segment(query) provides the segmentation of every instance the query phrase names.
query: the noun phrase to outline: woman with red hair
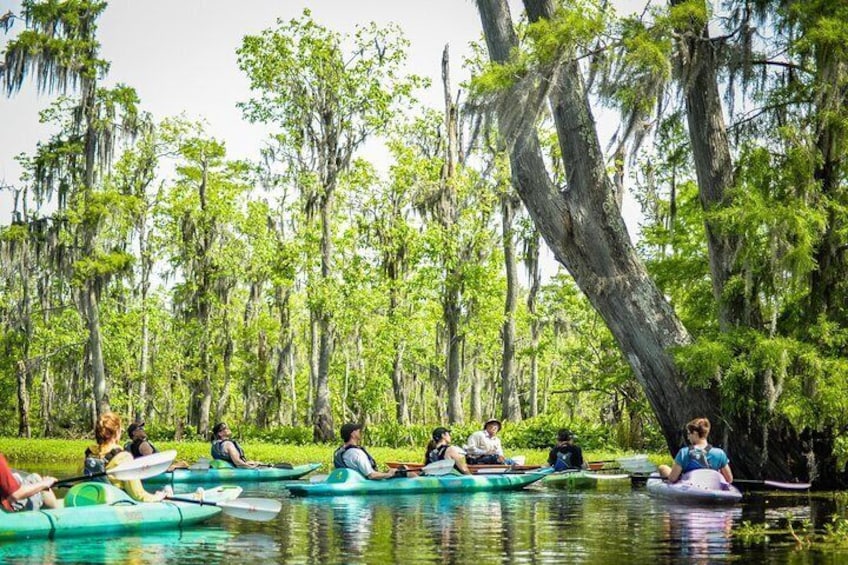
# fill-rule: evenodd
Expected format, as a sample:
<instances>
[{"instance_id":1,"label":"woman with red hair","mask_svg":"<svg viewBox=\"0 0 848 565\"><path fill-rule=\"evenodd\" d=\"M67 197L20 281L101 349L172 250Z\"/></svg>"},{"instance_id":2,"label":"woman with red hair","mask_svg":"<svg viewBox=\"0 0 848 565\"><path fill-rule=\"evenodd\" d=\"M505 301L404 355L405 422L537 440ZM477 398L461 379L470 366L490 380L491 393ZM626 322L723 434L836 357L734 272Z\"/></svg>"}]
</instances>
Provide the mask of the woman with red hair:
<instances>
[{"instance_id":1,"label":"woman with red hair","mask_svg":"<svg viewBox=\"0 0 848 565\"><path fill-rule=\"evenodd\" d=\"M120 444L122 429L121 418L116 414L109 411L100 416L95 427L95 438L97 443L87 448L85 455L85 474L90 475L102 472L133 460L132 454L123 450ZM146 491L140 480L120 481L107 474L109 481L115 486L122 489L135 500L143 502L155 502L160 501L170 494L169 490L158 491L152 494Z\"/></svg>"}]
</instances>

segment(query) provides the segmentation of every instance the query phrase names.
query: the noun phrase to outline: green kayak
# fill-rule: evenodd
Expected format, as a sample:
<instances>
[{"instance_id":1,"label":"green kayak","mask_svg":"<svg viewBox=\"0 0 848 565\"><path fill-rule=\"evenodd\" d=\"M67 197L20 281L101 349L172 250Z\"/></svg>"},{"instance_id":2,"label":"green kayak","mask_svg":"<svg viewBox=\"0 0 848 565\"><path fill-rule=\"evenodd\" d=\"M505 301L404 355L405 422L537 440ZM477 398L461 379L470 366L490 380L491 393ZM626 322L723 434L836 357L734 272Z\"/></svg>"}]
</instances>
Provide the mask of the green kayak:
<instances>
[{"instance_id":1,"label":"green kayak","mask_svg":"<svg viewBox=\"0 0 848 565\"><path fill-rule=\"evenodd\" d=\"M299 496L326 496L388 494L410 494L452 492L472 492L518 490L540 480L552 472L552 468L531 472L473 475L450 474L441 476L423 476L407 478L398 478L383 480L369 480L356 471L348 469L336 469L323 481L315 483L308 483L285 485L292 495Z\"/></svg>"},{"instance_id":2,"label":"green kayak","mask_svg":"<svg viewBox=\"0 0 848 565\"><path fill-rule=\"evenodd\" d=\"M620 486L618 485L630 486L629 478L629 474L625 473L609 473L595 472L583 470L575 470L555 473L546 477L543 483L547 486L570 489L595 488L606 485L611 486Z\"/></svg>"},{"instance_id":3,"label":"green kayak","mask_svg":"<svg viewBox=\"0 0 848 565\"><path fill-rule=\"evenodd\" d=\"M207 484L261 482L292 480L298 479L321 467L320 463L312 463L289 468L266 467L250 468L223 467L203 469L178 469L144 480L145 484L157 485L166 484Z\"/></svg>"},{"instance_id":4,"label":"green kayak","mask_svg":"<svg viewBox=\"0 0 848 565\"><path fill-rule=\"evenodd\" d=\"M36 511L23 511L15 513L0 513L0 540L15 540L86 535L101 535L106 533L143 532L155 530L176 528L199 523L221 513L220 508L214 506L167 502L141 503L134 501L123 491L109 484L89 481L72 487L65 498L63 507Z\"/></svg>"}]
</instances>

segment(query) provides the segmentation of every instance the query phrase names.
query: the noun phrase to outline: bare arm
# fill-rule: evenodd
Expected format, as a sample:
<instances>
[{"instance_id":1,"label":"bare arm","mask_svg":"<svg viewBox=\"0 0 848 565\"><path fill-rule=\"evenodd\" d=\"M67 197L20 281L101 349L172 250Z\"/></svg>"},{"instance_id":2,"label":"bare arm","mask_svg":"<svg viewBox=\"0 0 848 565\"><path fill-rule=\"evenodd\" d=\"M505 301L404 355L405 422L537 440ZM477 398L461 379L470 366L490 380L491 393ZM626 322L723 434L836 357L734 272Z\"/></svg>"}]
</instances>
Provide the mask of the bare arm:
<instances>
[{"instance_id":1,"label":"bare arm","mask_svg":"<svg viewBox=\"0 0 848 565\"><path fill-rule=\"evenodd\" d=\"M454 446L451 446L446 450L445 457L453 460L456 467L464 474L471 474L470 470L469 470L459 449Z\"/></svg>"},{"instance_id":2,"label":"bare arm","mask_svg":"<svg viewBox=\"0 0 848 565\"><path fill-rule=\"evenodd\" d=\"M670 474L668 476L668 482L673 483L678 481L682 472L682 468L679 464L675 462L672 467Z\"/></svg>"},{"instance_id":3,"label":"bare arm","mask_svg":"<svg viewBox=\"0 0 848 565\"><path fill-rule=\"evenodd\" d=\"M146 456L151 455L154 453L153 449L149 442L145 441L140 444L139 448L139 452L140 452L142 456Z\"/></svg>"},{"instance_id":4,"label":"bare arm","mask_svg":"<svg viewBox=\"0 0 848 565\"><path fill-rule=\"evenodd\" d=\"M393 468L386 472L382 472L374 470L369 475L368 473L367 478L373 480L386 479L394 477L397 469Z\"/></svg>"},{"instance_id":5,"label":"bare arm","mask_svg":"<svg viewBox=\"0 0 848 565\"><path fill-rule=\"evenodd\" d=\"M728 483L732 483L733 481L733 477L732 472L728 464L721 468L719 471Z\"/></svg>"},{"instance_id":6,"label":"bare arm","mask_svg":"<svg viewBox=\"0 0 848 565\"><path fill-rule=\"evenodd\" d=\"M57 479L53 477L48 476L42 478L42 480L35 483L20 486L16 491L12 493L9 497L13 502L18 502L26 499L37 493L51 488L57 481Z\"/></svg>"},{"instance_id":7,"label":"bare arm","mask_svg":"<svg viewBox=\"0 0 848 565\"><path fill-rule=\"evenodd\" d=\"M238 451L235 446L232 442L227 442L226 445L227 454L228 454L231 460L236 467L248 467L252 468L258 466L255 462L242 459Z\"/></svg>"}]
</instances>

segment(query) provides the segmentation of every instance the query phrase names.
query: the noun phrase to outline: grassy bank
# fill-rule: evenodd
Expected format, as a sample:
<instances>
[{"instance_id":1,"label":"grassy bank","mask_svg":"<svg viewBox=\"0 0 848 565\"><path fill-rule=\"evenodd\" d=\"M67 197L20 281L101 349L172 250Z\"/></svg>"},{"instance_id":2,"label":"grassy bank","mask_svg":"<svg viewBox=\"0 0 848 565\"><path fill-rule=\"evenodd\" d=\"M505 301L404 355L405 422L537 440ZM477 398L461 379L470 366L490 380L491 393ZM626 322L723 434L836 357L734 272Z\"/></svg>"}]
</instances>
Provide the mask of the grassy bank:
<instances>
[{"instance_id":1,"label":"grassy bank","mask_svg":"<svg viewBox=\"0 0 848 565\"><path fill-rule=\"evenodd\" d=\"M88 440L0 438L0 451L13 463L22 467L27 463L82 463L84 450L94 441ZM289 462L295 464L314 462L323 463L325 469L331 468L335 444L286 445L250 441L243 444L247 456L252 459L268 462ZM423 459L424 447L389 448L385 447L368 447L369 451L380 464L390 461L419 461ZM201 457L210 457L210 445L205 442L154 442L158 450L174 449L178 450L178 458L192 462ZM517 452L525 456L527 464L543 464L547 458L547 450L522 449ZM611 452L586 452L586 458L590 461L615 459L623 454ZM662 456L658 456L657 462L663 462Z\"/></svg>"}]
</instances>

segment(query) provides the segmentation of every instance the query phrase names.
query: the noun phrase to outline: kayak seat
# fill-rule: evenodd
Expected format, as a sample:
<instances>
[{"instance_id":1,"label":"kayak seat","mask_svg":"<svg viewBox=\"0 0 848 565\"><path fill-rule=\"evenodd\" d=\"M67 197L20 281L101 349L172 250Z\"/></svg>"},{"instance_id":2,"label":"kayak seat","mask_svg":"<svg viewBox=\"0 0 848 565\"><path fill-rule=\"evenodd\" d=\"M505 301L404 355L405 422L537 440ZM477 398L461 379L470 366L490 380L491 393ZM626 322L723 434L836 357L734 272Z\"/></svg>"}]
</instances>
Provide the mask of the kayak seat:
<instances>
[{"instance_id":1,"label":"kayak seat","mask_svg":"<svg viewBox=\"0 0 848 565\"><path fill-rule=\"evenodd\" d=\"M209 464L210 468L217 469L232 469L236 467L233 464L227 461L220 460L214 459Z\"/></svg>"},{"instance_id":2,"label":"kayak seat","mask_svg":"<svg viewBox=\"0 0 848 565\"><path fill-rule=\"evenodd\" d=\"M326 481L328 483L343 483L366 480L359 472L351 469L342 468L344 469L336 469L330 473Z\"/></svg>"},{"instance_id":3,"label":"kayak seat","mask_svg":"<svg viewBox=\"0 0 848 565\"><path fill-rule=\"evenodd\" d=\"M95 482L86 482L75 485L71 488L64 499L64 507L75 507L99 505L136 504L124 491L110 484Z\"/></svg>"}]
</instances>

